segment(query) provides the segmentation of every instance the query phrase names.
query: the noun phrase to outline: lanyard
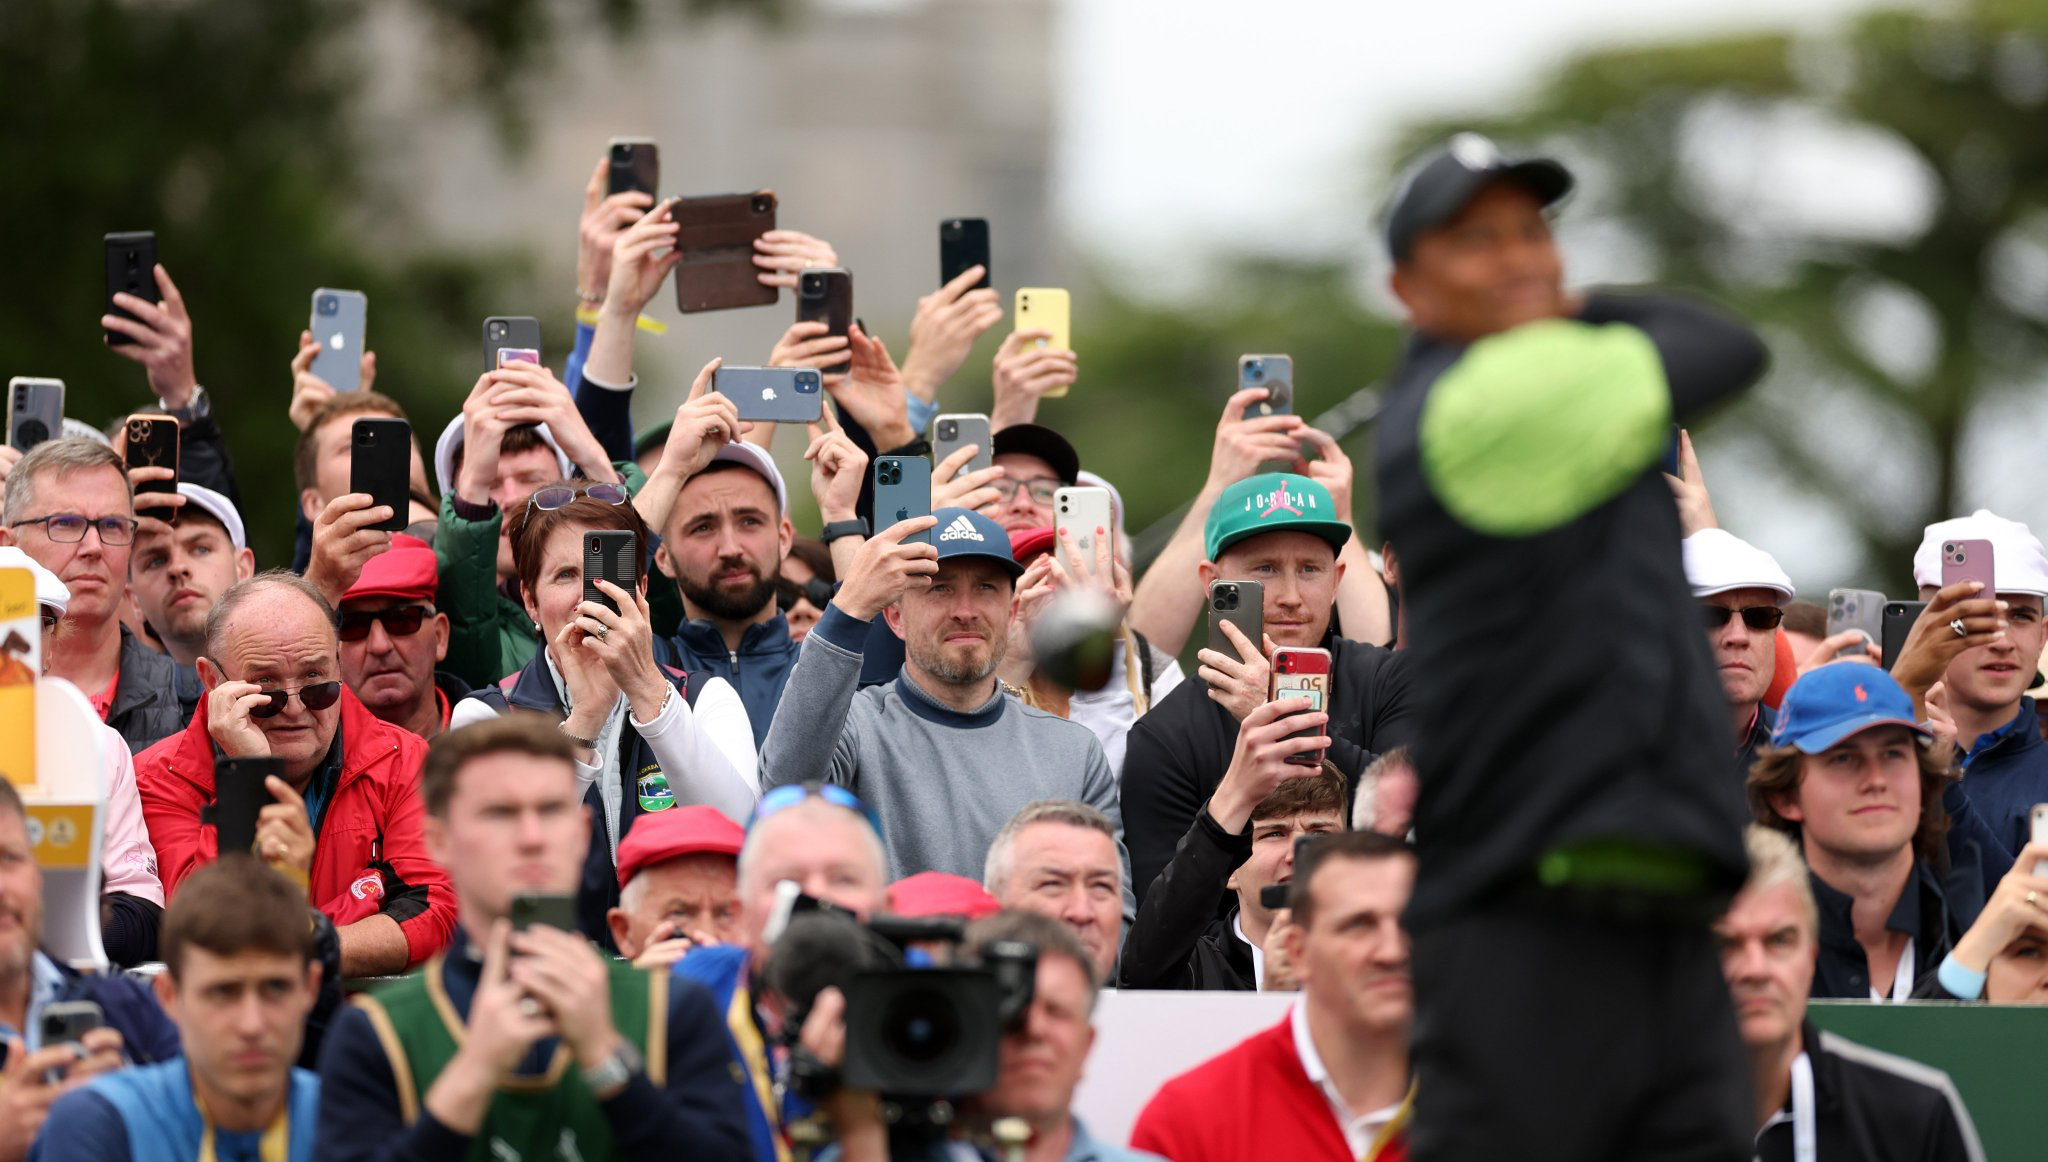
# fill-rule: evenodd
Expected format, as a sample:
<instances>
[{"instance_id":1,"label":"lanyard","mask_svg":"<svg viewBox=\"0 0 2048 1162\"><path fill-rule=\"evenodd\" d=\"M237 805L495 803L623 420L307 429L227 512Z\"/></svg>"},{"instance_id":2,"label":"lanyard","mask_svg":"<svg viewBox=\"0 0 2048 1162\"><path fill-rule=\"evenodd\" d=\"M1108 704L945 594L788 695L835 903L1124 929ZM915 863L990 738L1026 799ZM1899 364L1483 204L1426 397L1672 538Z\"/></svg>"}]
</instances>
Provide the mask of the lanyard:
<instances>
[{"instance_id":1,"label":"lanyard","mask_svg":"<svg viewBox=\"0 0 2048 1162\"><path fill-rule=\"evenodd\" d=\"M1915 940L1909 936L1895 969L1894 979L1889 997L1878 991L1873 981L1871 988L1871 999L1875 1001L1889 1001L1900 1002L1910 1000L1915 983L1914 965L1915 957Z\"/></svg>"},{"instance_id":2,"label":"lanyard","mask_svg":"<svg viewBox=\"0 0 2048 1162\"><path fill-rule=\"evenodd\" d=\"M261 1162L287 1162L289 1150L289 1118L290 1096L288 1079L286 1094L276 1117L264 1131L259 1141L258 1156ZM219 1162L216 1145L216 1132L194 1083L193 1100L202 1122L202 1135L196 1162Z\"/></svg>"},{"instance_id":3,"label":"lanyard","mask_svg":"<svg viewBox=\"0 0 2048 1162\"><path fill-rule=\"evenodd\" d=\"M1802 1051L1791 1066L1791 1085L1795 1162L1815 1162L1817 1154L1816 1116L1814 1106L1814 1083L1812 1066L1807 1053Z\"/></svg>"}]
</instances>

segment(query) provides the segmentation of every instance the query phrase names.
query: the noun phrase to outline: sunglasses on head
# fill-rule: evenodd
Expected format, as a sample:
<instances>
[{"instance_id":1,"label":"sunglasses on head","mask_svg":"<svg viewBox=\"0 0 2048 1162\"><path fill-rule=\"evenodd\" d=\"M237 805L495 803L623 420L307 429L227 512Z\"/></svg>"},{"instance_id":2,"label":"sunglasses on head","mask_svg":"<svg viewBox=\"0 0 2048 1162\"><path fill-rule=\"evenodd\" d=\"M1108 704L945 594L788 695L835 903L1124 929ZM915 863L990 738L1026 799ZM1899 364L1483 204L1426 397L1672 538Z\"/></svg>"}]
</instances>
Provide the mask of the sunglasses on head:
<instances>
[{"instance_id":1,"label":"sunglasses on head","mask_svg":"<svg viewBox=\"0 0 2048 1162\"><path fill-rule=\"evenodd\" d=\"M1702 603L1700 607L1703 623L1708 630L1718 630L1727 624L1731 616L1739 613L1748 628L1757 631L1775 630L1784 619L1784 610L1774 605L1746 606L1738 609L1712 604Z\"/></svg>"},{"instance_id":2,"label":"sunglasses on head","mask_svg":"<svg viewBox=\"0 0 2048 1162\"><path fill-rule=\"evenodd\" d=\"M804 783L783 785L766 792L758 801L749 826L754 826L771 816L806 800L815 798L854 812L863 818L879 836L881 829L877 816L858 796L841 785L813 781Z\"/></svg>"},{"instance_id":3,"label":"sunglasses on head","mask_svg":"<svg viewBox=\"0 0 2048 1162\"><path fill-rule=\"evenodd\" d=\"M625 504L629 499L625 486L609 483L598 483L580 487L565 485L552 485L535 490L528 498L528 510L552 511L568 506L580 496L613 506Z\"/></svg>"},{"instance_id":4,"label":"sunglasses on head","mask_svg":"<svg viewBox=\"0 0 2048 1162\"><path fill-rule=\"evenodd\" d=\"M259 718L270 718L281 714L286 708L293 695L297 695L301 703L307 710L317 712L331 707L339 700L342 684L338 679L306 685L295 690L273 689L261 691L267 696L267 702L251 710L251 716Z\"/></svg>"},{"instance_id":5,"label":"sunglasses on head","mask_svg":"<svg viewBox=\"0 0 2048 1162\"><path fill-rule=\"evenodd\" d=\"M373 623L381 622L387 634L393 637L409 636L418 632L431 612L426 606L412 605L376 611L345 611L339 615L338 634L341 641L352 642L366 640Z\"/></svg>"}]
</instances>

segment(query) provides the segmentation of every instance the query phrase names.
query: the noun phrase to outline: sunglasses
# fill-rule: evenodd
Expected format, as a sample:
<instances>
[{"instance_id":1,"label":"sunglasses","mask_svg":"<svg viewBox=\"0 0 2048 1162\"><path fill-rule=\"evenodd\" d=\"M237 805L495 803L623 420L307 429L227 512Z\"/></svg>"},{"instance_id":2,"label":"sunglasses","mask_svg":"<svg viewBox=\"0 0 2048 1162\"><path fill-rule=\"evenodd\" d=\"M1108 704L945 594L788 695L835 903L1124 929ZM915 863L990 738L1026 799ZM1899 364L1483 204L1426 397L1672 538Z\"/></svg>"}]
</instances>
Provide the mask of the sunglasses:
<instances>
[{"instance_id":1,"label":"sunglasses","mask_svg":"<svg viewBox=\"0 0 2048 1162\"><path fill-rule=\"evenodd\" d=\"M1700 607L1703 625L1710 631L1719 629L1727 624L1731 616L1739 613L1748 628L1757 631L1775 630L1784 619L1784 610L1776 606L1768 605L1748 606L1736 609L1718 605L1701 603Z\"/></svg>"},{"instance_id":2,"label":"sunglasses","mask_svg":"<svg viewBox=\"0 0 2048 1162\"><path fill-rule=\"evenodd\" d=\"M377 611L351 611L340 614L337 634L343 642L356 642L368 638L372 624L381 622L389 636L398 637L411 636L419 631L430 613L429 607L415 605L398 607Z\"/></svg>"},{"instance_id":3,"label":"sunglasses","mask_svg":"<svg viewBox=\"0 0 2048 1162\"><path fill-rule=\"evenodd\" d=\"M812 781L781 786L764 793L758 801L749 826L757 825L770 816L809 799L818 799L854 812L866 820L879 836L881 829L879 821L873 810L851 791L837 784Z\"/></svg>"},{"instance_id":4,"label":"sunglasses","mask_svg":"<svg viewBox=\"0 0 2048 1162\"><path fill-rule=\"evenodd\" d=\"M262 691L269 701L251 710L252 717L261 718L275 717L284 711L295 693L306 710L317 712L333 706L339 699L343 684L336 679L324 682L309 684L295 690L275 689Z\"/></svg>"},{"instance_id":5,"label":"sunglasses","mask_svg":"<svg viewBox=\"0 0 2048 1162\"><path fill-rule=\"evenodd\" d=\"M785 613L791 609L799 599L805 600L821 611L829 602L833 594L834 584L815 577L801 584L782 578L777 578L776 585L778 608Z\"/></svg>"},{"instance_id":6,"label":"sunglasses","mask_svg":"<svg viewBox=\"0 0 2048 1162\"><path fill-rule=\"evenodd\" d=\"M625 486L609 483L597 483L580 488L568 485L553 485L537 489L528 498L528 510L554 511L568 506L580 496L613 506L625 504L629 498Z\"/></svg>"}]
</instances>

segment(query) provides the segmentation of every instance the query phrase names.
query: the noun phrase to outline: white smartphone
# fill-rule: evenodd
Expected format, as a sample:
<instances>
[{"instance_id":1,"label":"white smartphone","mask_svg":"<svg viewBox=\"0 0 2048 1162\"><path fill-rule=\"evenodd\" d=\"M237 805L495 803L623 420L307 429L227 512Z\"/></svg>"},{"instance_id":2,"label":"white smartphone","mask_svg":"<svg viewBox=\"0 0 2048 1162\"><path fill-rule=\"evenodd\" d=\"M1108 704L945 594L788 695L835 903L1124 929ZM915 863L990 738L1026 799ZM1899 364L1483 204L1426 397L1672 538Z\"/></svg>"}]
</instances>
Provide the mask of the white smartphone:
<instances>
[{"instance_id":1,"label":"white smartphone","mask_svg":"<svg viewBox=\"0 0 2048 1162\"><path fill-rule=\"evenodd\" d=\"M309 369L339 392L359 391L361 384L361 361L365 344L367 296L358 291L320 288L313 291L310 330L320 349Z\"/></svg>"},{"instance_id":2,"label":"white smartphone","mask_svg":"<svg viewBox=\"0 0 2048 1162\"><path fill-rule=\"evenodd\" d=\"M16 377L9 380L6 425L6 441L9 446L25 453L41 443L61 436L64 407L65 385L61 379Z\"/></svg>"},{"instance_id":3,"label":"white smartphone","mask_svg":"<svg viewBox=\"0 0 2048 1162\"><path fill-rule=\"evenodd\" d=\"M1097 528L1102 529L1104 538L1113 538L1112 508L1108 490L1098 487L1068 487L1055 490L1055 533L1071 532L1071 542L1085 567L1091 574L1096 572L1097 548ZM1055 543L1062 546L1068 543L1068 536L1060 535ZM1109 547L1112 561L1115 547L1112 543ZM1059 558L1063 563L1066 559L1063 551Z\"/></svg>"},{"instance_id":4,"label":"white smartphone","mask_svg":"<svg viewBox=\"0 0 2048 1162\"><path fill-rule=\"evenodd\" d=\"M2031 809L2031 843L2036 844L2048 844L2048 804L2036 804ZM2048 878L2048 859L2036 862L2034 873L2036 877Z\"/></svg>"}]
</instances>

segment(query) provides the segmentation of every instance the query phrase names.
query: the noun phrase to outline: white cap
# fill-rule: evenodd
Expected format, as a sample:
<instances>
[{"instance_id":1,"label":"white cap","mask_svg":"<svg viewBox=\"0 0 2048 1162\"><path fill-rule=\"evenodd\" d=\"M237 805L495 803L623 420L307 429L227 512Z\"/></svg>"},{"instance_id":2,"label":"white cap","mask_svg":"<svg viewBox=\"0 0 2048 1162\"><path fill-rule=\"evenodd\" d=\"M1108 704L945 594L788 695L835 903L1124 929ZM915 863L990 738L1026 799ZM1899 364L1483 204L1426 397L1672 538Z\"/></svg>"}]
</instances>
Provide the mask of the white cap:
<instances>
[{"instance_id":1,"label":"white cap","mask_svg":"<svg viewBox=\"0 0 2048 1162\"><path fill-rule=\"evenodd\" d=\"M1782 607L1792 602L1797 595L1790 579L1769 554L1721 529L1715 528L1698 531L1682 541L1684 569L1694 597L1702 597L1735 590L1753 588L1773 590L1777 595L1776 604Z\"/></svg>"},{"instance_id":2,"label":"white cap","mask_svg":"<svg viewBox=\"0 0 2048 1162\"><path fill-rule=\"evenodd\" d=\"M179 481L177 487L179 493L187 498L188 506L197 506L219 521L225 530L234 548L240 550L247 547L244 523L234 503L219 492L191 482Z\"/></svg>"},{"instance_id":3,"label":"white cap","mask_svg":"<svg viewBox=\"0 0 2048 1162\"><path fill-rule=\"evenodd\" d=\"M455 490L455 457L465 440L463 416L457 414L444 429L437 441L434 456L434 464L439 490L444 495ZM561 479L567 480L575 477L575 467L560 447L547 425L537 425L539 437L555 454L561 470Z\"/></svg>"},{"instance_id":4,"label":"white cap","mask_svg":"<svg viewBox=\"0 0 2048 1162\"><path fill-rule=\"evenodd\" d=\"M86 438L107 447L113 447L110 438L103 432L82 420L72 417L64 417L60 438Z\"/></svg>"},{"instance_id":5,"label":"white cap","mask_svg":"<svg viewBox=\"0 0 2048 1162\"><path fill-rule=\"evenodd\" d=\"M33 575L36 600L40 606L52 608L60 618L67 613L70 594L68 589L55 574L37 562L18 546L0 547L0 568L25 568Z\"/></svg>"},{"instance_id":6,"label":"white cap","mask_svg":"<svg viewBox=\"0 0 2048 1162\"><path fill-rule=\"evenodd\" d=\"M782 515L787 516L787 498L785 481L771 454L761 446L742 440L724 442L712 458L713 462L724 461L743 465L765 478L775 494Z\"/></svg>"},{"instance_id":7,"label":"white cap","mask_svg":"<svg viewBox=\"0 0 2048 1162\"><path fill-rule=\"evenodd\" d=\"M1940 587L1942 572L1940 549L1944 542L1973 539L1988 540L1993 546L1995 592L2048 596L2048 553L2025 524L1998 516L1987 509L1979 509L1967 517L1953 519L1928 525L1913 559L1914 580L1918 586Z\"/></svg>"}]
</instances>

